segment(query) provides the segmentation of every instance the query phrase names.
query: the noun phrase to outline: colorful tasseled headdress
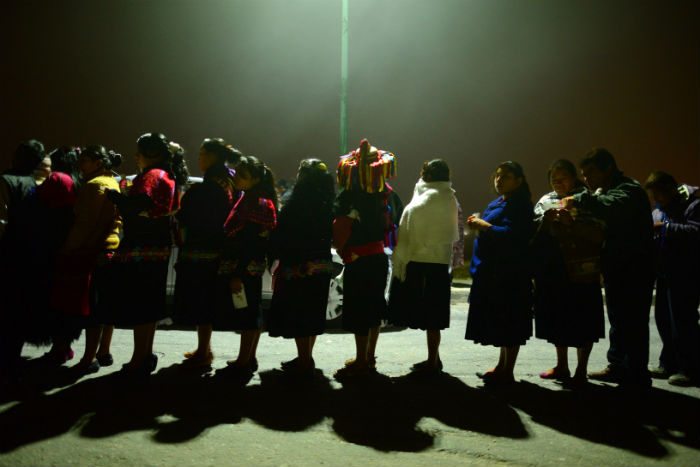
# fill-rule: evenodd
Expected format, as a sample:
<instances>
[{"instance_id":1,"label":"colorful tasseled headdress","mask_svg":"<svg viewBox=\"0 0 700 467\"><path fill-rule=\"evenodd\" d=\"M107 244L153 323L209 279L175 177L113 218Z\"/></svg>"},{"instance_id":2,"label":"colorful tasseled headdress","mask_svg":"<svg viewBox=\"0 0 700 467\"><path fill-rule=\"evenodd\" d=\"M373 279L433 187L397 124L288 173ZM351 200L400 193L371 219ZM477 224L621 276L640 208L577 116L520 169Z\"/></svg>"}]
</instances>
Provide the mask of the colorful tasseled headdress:
<instances>
[{"instance_id":1,"label":"colorful tasseled headdress","mask_svg":"<svg viewBox=\"0 0 700 467\"><path fill-rule=\"evenodd\" d=\"M383 192L385 185L385 181L396 175L396 167L395 156L391 153L373 148L367 139L363 139L357 149L341 157L337 169L337 177L339 185L345 189L360 189L368 193Z\"/></svg>"}]
</instances>

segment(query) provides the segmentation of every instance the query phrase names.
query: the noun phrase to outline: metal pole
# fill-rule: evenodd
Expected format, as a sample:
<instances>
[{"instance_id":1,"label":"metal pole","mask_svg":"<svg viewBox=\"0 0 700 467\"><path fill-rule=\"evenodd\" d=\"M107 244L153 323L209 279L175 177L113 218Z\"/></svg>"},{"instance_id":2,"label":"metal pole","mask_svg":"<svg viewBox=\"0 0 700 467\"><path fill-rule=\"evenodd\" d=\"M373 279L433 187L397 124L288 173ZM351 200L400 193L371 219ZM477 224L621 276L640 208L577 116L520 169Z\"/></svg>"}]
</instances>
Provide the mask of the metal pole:
<instances>
[{"instance_id":1,"label":"metal pole","mask_svg":"<svg viewBox=\"0 0 700 467\"><path fill-rule=\"evenodd\" d=\"M340 154L347 154L347 84L348 62L348 0L341 0L342 7L341 28L341 85L340 108Z\"/></svg>"}]
</instances>

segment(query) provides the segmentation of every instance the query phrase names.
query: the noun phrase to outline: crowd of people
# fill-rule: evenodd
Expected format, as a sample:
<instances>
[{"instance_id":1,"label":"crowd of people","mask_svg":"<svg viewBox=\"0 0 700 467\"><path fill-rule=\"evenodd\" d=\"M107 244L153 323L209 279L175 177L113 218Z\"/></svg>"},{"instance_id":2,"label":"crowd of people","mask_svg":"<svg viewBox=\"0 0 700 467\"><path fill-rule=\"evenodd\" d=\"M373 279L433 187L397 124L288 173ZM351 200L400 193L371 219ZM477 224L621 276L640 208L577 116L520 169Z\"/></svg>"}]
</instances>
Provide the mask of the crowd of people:
<instances>
[{"instance_id":1,"label":"crowd of people","mask_svg":"<svg viewBox=\"0 0 700 467\"><path fill-rule=\"evenodd\" d=\"M148 376L158 367L153 345L157 323L171 314L166 304L166 283L172 246L178 246L173 321L196 328L197 346L183 356L183 368L211 368L215 358L211 342L213 329L234 329L241 333L238 356L225 367L232 375L250 375L258 369L257 348L261 333L295 340L298 356L280 365L293 378L313 378L315 367L313 352L316 337L324 332L334 247L344 263L342 328L354 335L356 351L334 375L339 381L376 372L376 348L382 322L427 331L427 359L412 366L411 373L428 378L443 371L439 351L441 331L449 327L452 266L461 259L464 226L474 233L466 339L501 350L495 367L478 375L489 385L511 385L520 347L534 334L556 346L556 364L539 377L558 380L571 389L584 387L591 378L648 388L652 377L667 378L672 385L697 385L700 378L700 328L697 321L700 298L700 199L697 188L679 184L666 172L653 172L643 185L624 175L607 149L589 151L577 166L565 159L554 161L546 173L552 189L535 204L521 164L510 160L497 165L492 181L497 195L481 216L474 214L463 222L447 164L442 158L424 162L410 202L405 207L388 182L396 173L396 156L363 140L356 149L341 157L334 172L319 158L301 160L295 182L280 203L272 170L256 157L243 154L221 138L207 138L201 144L198 161L204 180L189 187L183 148L160 133L147 133L137 139L135 157L139 172L133 180L116 177L123 156L102 146L58 148L47 155L41 142L32 140L19 144L10 169L0 176L0 290L3 324L0 330L0 369L4 386L20 378L23 344L52 345L41 361L58 366L74 358L71 344L85 328L85 351L71 370L81 377L113 364L110 346L114 326L134 328L132 358L121 367L123 375ZM602 288L605 292L609 326L608 367L588 373L588 360L593 344L606 335ZM649 318L656 283L655 320L664 345L657 366L649 367ZM273 294L269 312L262 318L262 276L266 269L272 270ZM577 365L572 375L568 363L568 347L576 347Z\"/></svg>"}]
</instances>

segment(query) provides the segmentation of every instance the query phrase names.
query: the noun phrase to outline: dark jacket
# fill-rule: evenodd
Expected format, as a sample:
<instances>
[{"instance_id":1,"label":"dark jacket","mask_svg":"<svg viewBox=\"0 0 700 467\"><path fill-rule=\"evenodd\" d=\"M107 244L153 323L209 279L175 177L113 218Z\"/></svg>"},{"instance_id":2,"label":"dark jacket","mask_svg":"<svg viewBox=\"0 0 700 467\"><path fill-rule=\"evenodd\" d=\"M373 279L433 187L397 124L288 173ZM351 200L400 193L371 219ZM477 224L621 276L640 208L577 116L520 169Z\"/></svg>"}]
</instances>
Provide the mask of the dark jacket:
<instances>
[{"instance_id":1,"label":"dark jacket","mask_svg":"<svg viewBox=\"0 0 700 467\"><path fill-rule=\"evenodd\" d=\"M665 223L660 232L654 235L659 276L674 279L681 278L694 281L696 286L700 278L700 192L699 188L681 184L679 188L679 195L670 203L663 210L657 207L652 213L653 221Z\"/></svg>"},{"instance_id":2,"label":"dark jacket","mask_svg":"<svg viewBox=\"0 0 700 467\"><path fill-rule=\"evenodd\" d=\"M649 216L650 204L646 191L637 181L625 176L619 171L613 178L609 188L603 193L584 192L573 196L575 207L584 209L605 222L607 227L605 242L601 257L603 275L607 278L620 274L651 274L653 267L653 226L651 216Z\"/></svg>"}]
</instances>

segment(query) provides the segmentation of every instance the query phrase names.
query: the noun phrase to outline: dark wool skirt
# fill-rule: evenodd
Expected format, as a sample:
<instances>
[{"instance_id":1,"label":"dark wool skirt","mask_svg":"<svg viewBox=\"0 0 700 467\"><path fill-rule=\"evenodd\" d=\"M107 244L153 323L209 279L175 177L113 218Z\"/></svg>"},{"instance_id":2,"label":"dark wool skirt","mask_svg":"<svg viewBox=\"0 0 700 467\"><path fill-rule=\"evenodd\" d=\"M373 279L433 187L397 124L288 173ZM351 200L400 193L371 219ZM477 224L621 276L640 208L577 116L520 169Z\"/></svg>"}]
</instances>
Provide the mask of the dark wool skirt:
<instances>
[{"instance_id":1,"label":"dark wool skirt","mask_svg":"<svg viewBox=\"0 0 700 467\"><path fill-rule=\"evenodd\" d=\"M294 338L320 335L325 331L326 314L331 276L330 274L315 274L308 277L288 279L278 277L275 282L275 287L266 325L270 337L277 337Z\"/></svg>"},{"instance_id":2,"label":"dark wool skirt","mask_svg":"<svg viewBox=\"0 0 700 467\"><path fill-rule=\"evenodd\" d=\"M378 254L361 257L345 266L344 273L344 286L342 328L357 335L368 335L370 328L378 327L385 316L387 306L385 296L385 291L387 283L388 265L388 257L384 254Z\"/></svg>"},{"instance_id":3,"label":"dark wool skirt","mask_svg":"<svg viewBox=\"0 0 700 467\"><path fill-rule=\"evenodd\" d=\"M222 295L217 293L217 272L219 264L216 260L208 262L178 262L176 266L176 279L174 296L175 304L174 321L179 324L186 325L205 325L214 323L216 310L232 300L227 296L227 301L222 304L220 299Z\"/></svg>"},{"instance_id":4,"label":"dark wool skirt","mask_svg":"<svg viewBox=\"0 0 700 467\"><path fill-rule=\"evenodd\" d=\"M217 284L218 306L216 307L213 324L216 329L221 330L235 330L239 331L248 330L257 330L262 328L263 321L262 316L262 276L252 276L245 274L242 278L242 282L245 292L247 304L246 308L239 309L235 308L230 287L230 278L223 276L218 276L216 283Z\"/></svg>"},{"instance_id":5,"label":"dark wool skirt","mask_svg":"<svg viewBox=\"0 0 700 467\"><path fill-rule=\"evenodd\" d=\"M83 322L81 327L86 328L109 325L112 320L110 315L111 305L114 299L113 293L113 287L110 283L112 276L110 273L111 264L104 262L98 262L91 275L89 292L90 312Z\"/></svg>"},{"instance_id":6,"label":"dark wool skirt","mask_svg":"<svg viewBox=\"0 0 700 467\"><path fill-rule=\"evenodd\" d=\"M451 286L448 265L431 263L410 262L407 266L406 273L406 280L402 282L395 278L392 282L388 310L388 321L392 324L398 326L407 326L413 329L432 330L441 330L449 327Z\"/></svg>"},{"instance_id":7,"label":"dark wool skirt","mask_svg":"<svg viewBox=\"0 0 700 467\"><path fill-rule=\"evenodd\" d=\"M524 344L532 334L532 314L531 310L532 298L531 283L527 275L516 275L503 273L493 275L489 277L480 277L475 278L470 292L468 317L465 338L483 345L491 345L499 347L510 347Z\"/></svg>"},{"instance_id":8,"label":"dark wool skirt","mask_svg":"<svg viewBox=\"0 0 700 467\"><path fill-rule=\"evenodd\" d=\"M559 347L582 347L605 337L604 312L602 295L600 285L596 283L588 284L574 284L565 279L561 280L540 280L536 281L535 306L535 321L536 337L544 339Z\"/></svg>"},{"instance_id":9,"label":"dark wool skirt","mask_svg":"<svg viewBox=\"0 0 700 467\"><path fill-rule=\"evenodd\" d=\"M168 266L168 261L149 261L127 262L113 261L109 269L109 294L112 298L109 313L104 324L113 324L126 327L156 322L169 316L166 306L166 289Z\"/></svg>"}]
</instances>

